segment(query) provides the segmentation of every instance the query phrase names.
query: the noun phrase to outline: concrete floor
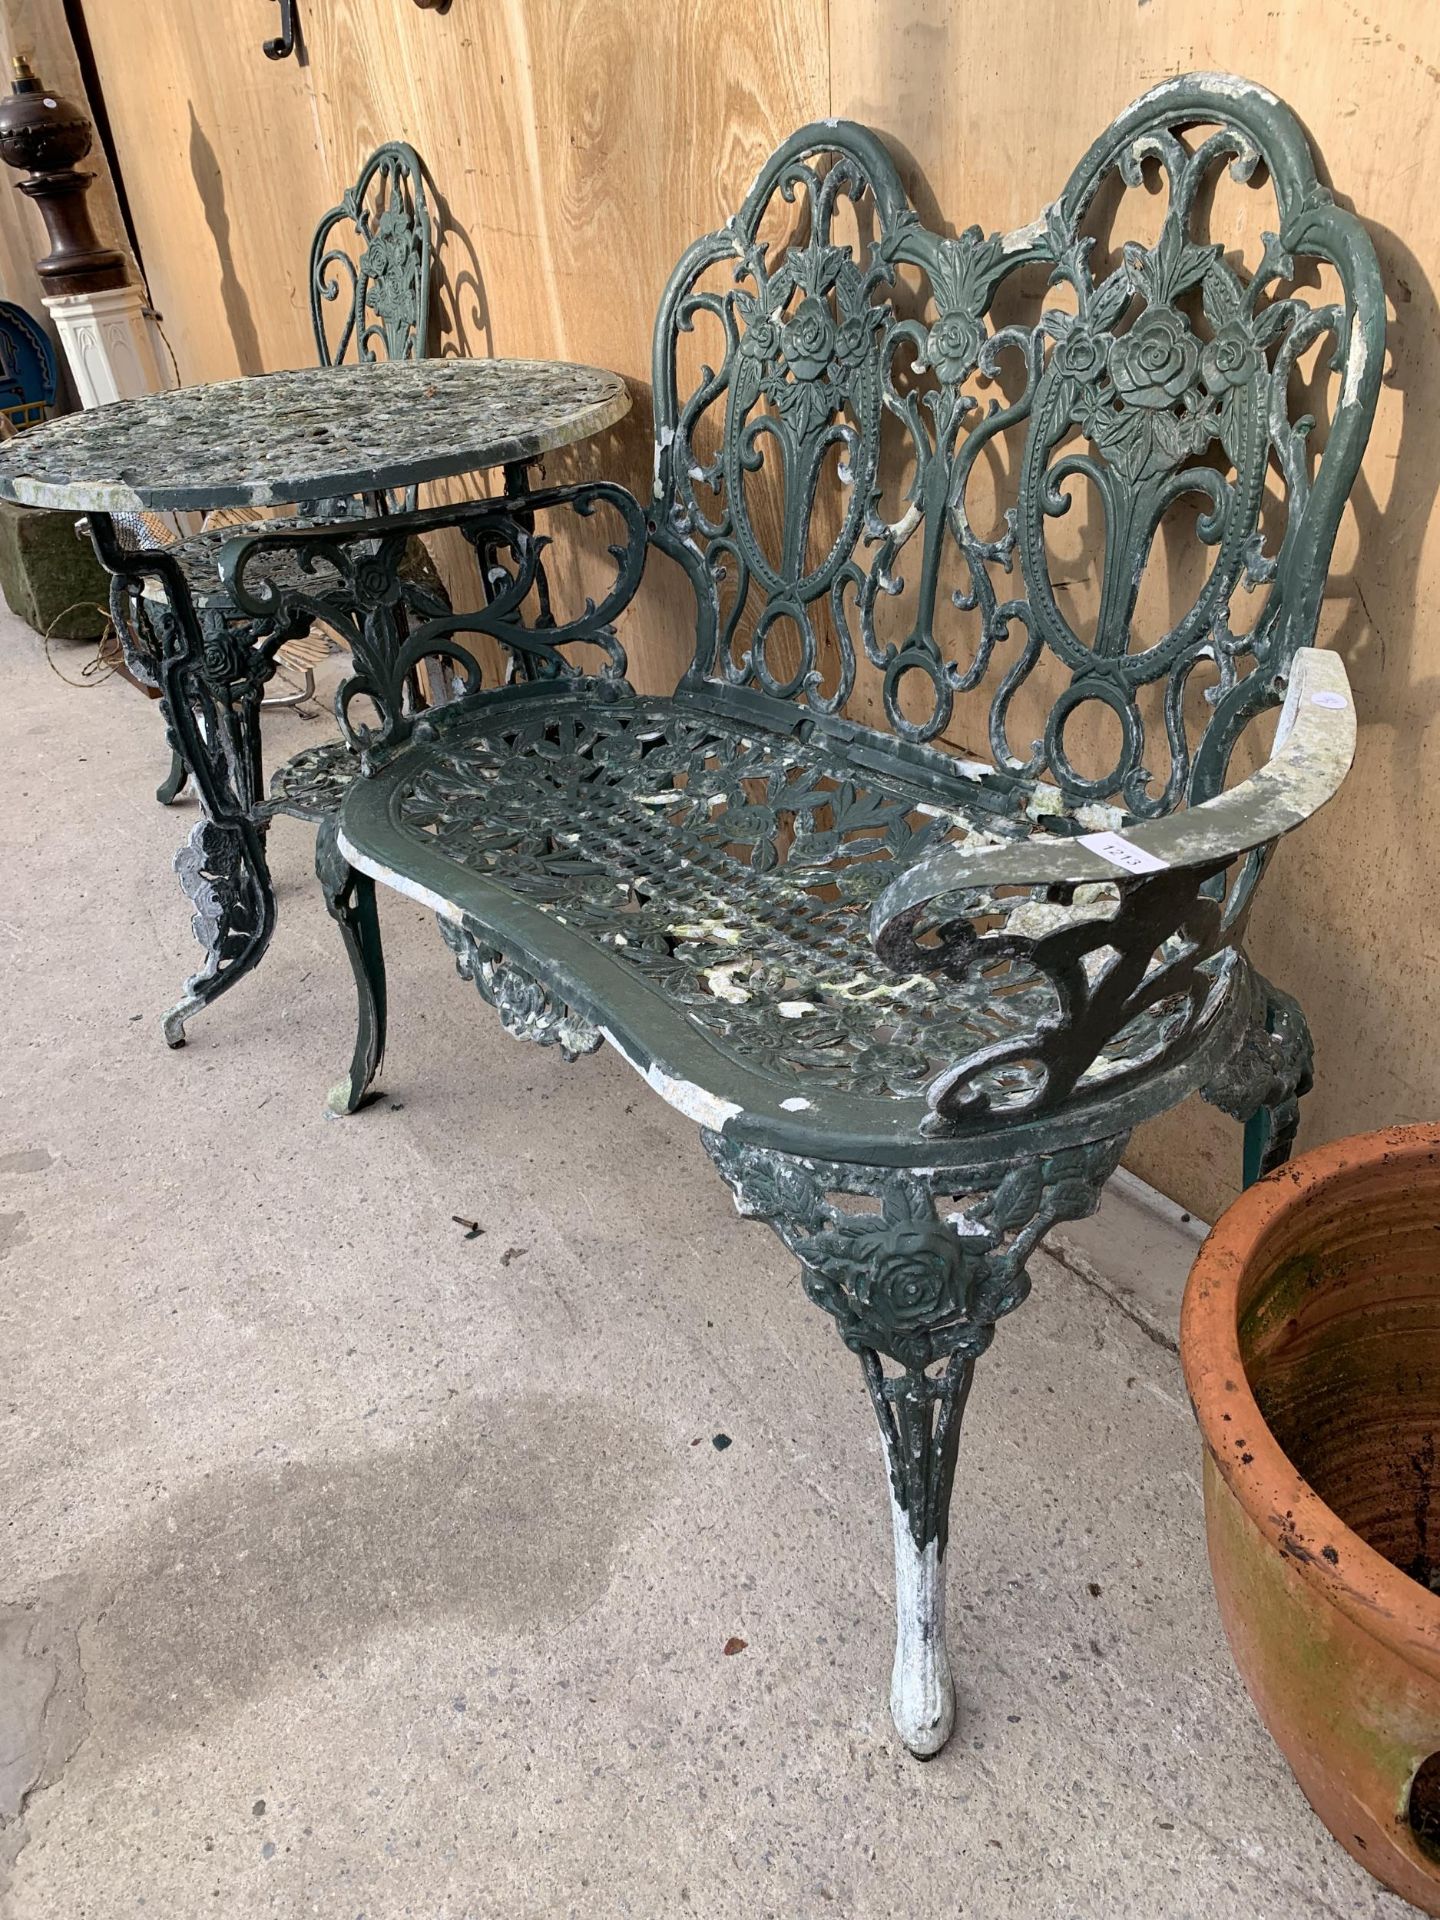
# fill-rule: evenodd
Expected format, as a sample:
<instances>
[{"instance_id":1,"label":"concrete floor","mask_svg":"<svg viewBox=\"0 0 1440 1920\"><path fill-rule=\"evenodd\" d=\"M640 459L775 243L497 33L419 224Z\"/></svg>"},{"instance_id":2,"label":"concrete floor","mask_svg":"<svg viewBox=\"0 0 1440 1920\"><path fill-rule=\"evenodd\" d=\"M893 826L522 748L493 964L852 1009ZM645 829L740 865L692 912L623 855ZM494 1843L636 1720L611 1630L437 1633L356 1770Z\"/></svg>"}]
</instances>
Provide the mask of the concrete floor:
<instances>
[{"instance_id":1,"label":"concrete floor","mask_svg":"<svg viewBox=\"0 0 1440 1920\"><path fill-rule=\"evenodd\" d=\"M1196 1440L1166 1335L1184 1262L1157 1225L1150 1332L1103 1290L1104 1229L1072 1267L1038 1259L1033 1300L1003 1327L970 1403L948 1583L962 1720L950 1749L923 1768L899 1751L885 1713L892 1571L879 1447L857 1369L765 1228L738 1221L691 1128L609 1054L576 1065L508 1040L410 903L386 902L394 1024L384 1101L349 1123L325 1120L321 1098L348 1054L349 988L298 824L274 831L281 928L263 968L167 1054L157 1024L193 954L169 855L193 816L150 801L164 762L156 714L121 682L74 691L49 672L35 637L7 622L0 637L4 1101L0 1111L3 1547L0 1571L0 1779L11 1920L103 1920L123 1914L484 1917L1055 1916L1277 1920L1403 1915L1321 1830L1260 1727L1228 1659L1205 1570ZM325 720L282 713L269 730L277 749L320 736Z\"/></svg>"}]
</instances>

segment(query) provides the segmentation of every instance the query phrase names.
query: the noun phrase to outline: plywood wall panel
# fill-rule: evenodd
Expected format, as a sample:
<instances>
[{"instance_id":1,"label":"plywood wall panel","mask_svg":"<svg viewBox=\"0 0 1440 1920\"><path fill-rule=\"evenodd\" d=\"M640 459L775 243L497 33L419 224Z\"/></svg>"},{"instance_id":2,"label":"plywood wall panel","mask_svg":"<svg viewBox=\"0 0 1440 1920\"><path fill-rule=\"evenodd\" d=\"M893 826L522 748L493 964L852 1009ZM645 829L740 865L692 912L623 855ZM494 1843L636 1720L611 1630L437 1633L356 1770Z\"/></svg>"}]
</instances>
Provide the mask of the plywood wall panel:
<instances>
[{"instance_id":1,"label":"plywood wall panel","mask_svg":"<svg viewBox=\"0 0 1440 1920\"><path fill-rule=\"evenodd\" d=\"M552 480L605 470L646 492L650 478L649 339L656 304L673 264L695 233L718 223L737 205L765 154L794 126L826 112L825 0L484 0L461 0L442 16L405 0L307 0L302 9L309 65L264 60L258 44L266 23L250 0L211 0L201 21L187 0L90 0L91 29L147 265L187 381L308 359L302 267L315 218L379 140L405 137L420 151L445 202L441 350L586 360L614 367L630 381L636 410L610 440L548 461ZM642 685L672 685L686 655L681 587L662 562L650 570L629 636L634 676ZM220 185L200 191L193 162L196 138L220 163Z\"/></svg>"},{"instance_id":2,"label":"plywood wall panel","mask_svg":"<svg viewBox=\"0 0 1440 1920\"><path fill-rule=\"evenodd\" d=\"M309 68L264 58L260 41L275 30L276 16L243 0L104 0L86 7L86 19L147 278L186 383L303 364L314 358L304 274L309 233L331 198L331 182L320 150Z\"/></svg>"}]
</instances>

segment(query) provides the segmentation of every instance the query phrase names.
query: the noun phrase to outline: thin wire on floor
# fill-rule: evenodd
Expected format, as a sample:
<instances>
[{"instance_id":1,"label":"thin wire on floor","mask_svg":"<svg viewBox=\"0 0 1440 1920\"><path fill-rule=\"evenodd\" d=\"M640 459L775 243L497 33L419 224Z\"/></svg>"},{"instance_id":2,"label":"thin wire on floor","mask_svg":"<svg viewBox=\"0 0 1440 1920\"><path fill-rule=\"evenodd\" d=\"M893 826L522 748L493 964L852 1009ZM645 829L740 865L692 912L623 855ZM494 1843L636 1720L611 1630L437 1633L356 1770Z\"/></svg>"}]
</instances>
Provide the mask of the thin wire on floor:
<instances>
[{"instance_id":1,"label":"thin wire on floor","mask_svg":"<svg viewBox=\"0 0 1440 1920\"><path fill-rule=\"evenodd\" d=\"M67 685L83 691L98 686L119 670L113 656L107 658L107 644L114 643L116 637L106 609L97 603L82 600L65 608L52 619L42 636L45 658L52 671ZM75 612L92 609L104 616L105 624L97 641L95 653L81 669L81 678L75 679L65 673L56 663L52 650L52 640L59 625Z\"/></svg>"}]
</instances>

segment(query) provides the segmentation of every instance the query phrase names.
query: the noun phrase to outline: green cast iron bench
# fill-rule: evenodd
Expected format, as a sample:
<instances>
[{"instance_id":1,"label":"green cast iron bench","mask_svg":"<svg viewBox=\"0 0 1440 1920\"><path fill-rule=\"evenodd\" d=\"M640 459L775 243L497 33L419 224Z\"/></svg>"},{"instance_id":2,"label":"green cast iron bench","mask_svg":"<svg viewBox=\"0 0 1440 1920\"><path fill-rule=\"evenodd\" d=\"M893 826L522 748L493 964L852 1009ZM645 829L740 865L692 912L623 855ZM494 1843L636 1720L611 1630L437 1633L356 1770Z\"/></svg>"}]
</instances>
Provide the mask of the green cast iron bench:
<instances>
[{"instance_id":1,"label":"green cast iron bench","mask_svg":"<svg viewBox=\"0 0 1440 1920\"><path fill-rule=\"evenodd\" d=\"M232 544L222 564L238 607L337 619L356 659L338 704L362 777L337 781L335 855L363 1021L384 1001L374 883L432 906L458 966L511 1031L578 1056L607 1042L691 1120L744 1213L770 1222L862 1367L888 1457L898 1571L892 1715L912 1753L938 1752L954 1721L944 1630L944 1558L959 1432L976 1360L1027 1289L1026 1259L1054 1222L1091 1213L1135 1126L1198 1092L1246 1124L1249 1175L1285 1160L1311 1070L1303 1014L1246 959L1245 920L1273 845L1335 793L1352 758L1356 722L1342 662L1312 646L1333 539L1369 430L1383 357L1383 293L1365 229L1318 184L1300 126L1269 92L1228 76L1189 76L1146 93L1093 146L1052 207L1014 233L941 235L920 223L880 140L834 121L799 131L768 161L738 214L687 250L662 298L654 339L655 485L648 506L606 481ZM688 665L669 696L633 691L617 625L648 567L677 566L694 596ZM406 540L456 527L481 555L493 596L480 611L434 616L400 571ZM608 584L571 611L535 599L546 525L570 520L609 543ZM1273 224L1248 267L1197 235L1198 213L1224 169L1266 196ZM1073 619L1055 540L1075 525L1095 555L1098 607ZM1153 242L1092 246L1090 223L1143 193ZM440 659L461 697L428 715L405 698L417 665ZM509 684L485 684L474 639L486 635L524 668ZM1332 276L1333 299L1298 293L1317 261ZM1141 591L1157 565L1170 583L1168 612ZM1329 404L1323 451L1309 416L1317 391ZM1254 724L1280 710L1268 758Z\"/></svg>"}]
</instances>

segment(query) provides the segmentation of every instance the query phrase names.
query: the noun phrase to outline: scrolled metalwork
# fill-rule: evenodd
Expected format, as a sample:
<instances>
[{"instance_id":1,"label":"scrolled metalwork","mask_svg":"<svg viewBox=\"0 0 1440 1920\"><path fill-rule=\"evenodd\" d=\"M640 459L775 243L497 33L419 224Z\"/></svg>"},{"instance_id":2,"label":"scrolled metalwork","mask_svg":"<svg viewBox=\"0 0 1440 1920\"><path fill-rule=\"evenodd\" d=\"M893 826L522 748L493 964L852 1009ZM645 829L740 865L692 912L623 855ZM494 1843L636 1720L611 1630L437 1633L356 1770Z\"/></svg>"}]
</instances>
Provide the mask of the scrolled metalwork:
<instances>
[{"instance_id":1,"label":"scrolled metalwork","mask_svg":"<svg viewBox=\"0 0 1440 1920\"><path fill-rule=\"evenodd\" d=\"M861 1359L885 1443L892 1485L918 1548L936 1539L943 1554L960 1419L973 1363L992 1343L996 1322L1023 1302L1030 1290L1026 1262L1051 1225L1092 1213L1129 1135L1111 1136L1010 1165L947 1169L930 1174L797 1159L704 1130L702 1140L743 1215L765 1221L800 1262L806 1295L834 1320L843 1340ZM936 1205L939 1195L956 1201L942 1220ZM884 1369L882 1355L895 1363L898 1373Z\"/></svg>"},{"instance_id":2,"label":"scrolled metalwork","mask_svg":"<svg viewBox=\"0 0 1440 1920\"><path fill-rule=\"evenodd\" d=\"M237 607L255 620L325 621L349 647L354 669L336 689L336 712L345 741L370 764L408 738L418 723L429 725L416 695L415 676L427 662L442 665L452 682L447 709L464 710L467 697L485 690L485 672L467 640L481 635L495 640L534 677L563 679L581 672L565 650L580 645L603 657L602 678L622 684L627 662L613 625L640 583L647 549L647 518L632 495L614 483L597 482L535 492L516 500L482 501L388 516L384 520L306 530L256 531L231 541L221 561L222 578ZM614 577L599 601L588 597L570 618L557 618L542 560L552 536L535 528L536 517L563 508L587 520L603 510L618 519L621 537L607 546ZM408 564L412 540L442 527L458 530L475 552L488 597L482 607L458 612ZM358 716L360 701L370 704L374 722Z\"/></svg>"},{"instance_id":3,"label":"scrolled metalwork","mask_svg":"<svg viewBox=\"0 0 1440 1920\"><path fill-rule=\"evenodd\" d=\"M482 998L495 1009L505 1030L513 1036L546 1047L558 1044L563 1058L570 1062L599 1049L604 1037L594 1024L554 995L524 969L509 961L476 931L439 916L437 923L443 940L454 956L457 973L474 985Z\"/></svg>"},{"instance_id":4,"label":"scrolled metalwork","mask_svg":"<svg viewBox=\"0 0 1440 1920\"><path fill-rule=\"evenodd\" d=\"M1021 782L1053 781L1070 809L1106 800L1143 819L1218 792L1244 726L1281 697L1289 657L1310 640L1338 515L1365 438L1379 380L1384 301L1365 229L1317 183L1307 143L1289 111L1264 89L1222 76L1192 76L1147 94L1092 149L1059 199L1029 229L942 237L920 225L885 149L865 130L834 121L799 132L768 162L736 217L689 249L668 286L655 331L657 541L688 569L702 608L693 674L829 713L847 710L868 662L889 727L902 741L936 741L952 723L957 695L988 687L988 739L997 769ZM1163 632L1137 631L1136 598L1162 522L1182 500L1196 503L1195 535L1212 556L1199 587ZM1220 168L1251 182L1264 162L1278 217L1253 270L1240 271L1216 243L1195 238L1197 211ZM1099 605L1092 632L1067 616L1048 535L1084 486L1100 506ZM1107 183L1161 186L1166 209L1154 244L1126 243L1103 273L1086 220ZM1299 356L1323 340L1340 383L1323 459L1311 459L1309 416L1291 417L1292 376ZM1100 705L1118 722L1119 744L1109 767L1079 771L1066 744L1077 710ZM1027 323L990 321L997 294L1037 263L1067 295ZM1001 446L1018 480L994 533L981 534L971 504L972 480ZM1062 676L1041 741L1017 746L1011 737L1018 698L1046 662ZM878 463L884 421L898 427L912 473L898 511L887 509ZM1263 546L1259 513L1267 471L1282 479L1289 511L1277 549ZM1318 260L1336 269L1343 300L1313 307L1293 289L1302 266ZM681 341L702 324L719 329L720 354L683 380ZM1258 617L1242 632L1231 626L1231 602L1242 589L1263 595ZM1185 696L1203 666L1210 714L1197 733ZM861 249L836 237L841 209L852 207ZM777 624L793 638L783 671L771 657ZM909 628L898 633L881 615L902 600ZM777 513L778 537L761 537L761 508ZM774 239L775 212L794 207L789 233ZM1159 718L1143 706L1149 688L1160 689ZM963 585L943 590L955 562Z\"/></svg>"},{"instance_id":5,"label":"scrolled metalwork","mask_svg":"<svg viewBox=\"0 0 1440 1920\"><path fill-rule=\"evenodd\" d=\"M1299 128L1263 89L1204 75L1151 91L1095 147L1047 214L1012 235L927 233L874 136L836 122L803 130L768 162L736 218L688 250L666 292L655 334L656 482L648 515L626 509L612 593L568 626L552 610L528 500L442 511L425 526L461 525L493 590L486 615L437 617L408 601L386 523L278 538L293 569L327 563L366 616L355 659L380 716L334 831L348 861L434 906L458 965L513 1033L575 1054L609 1040L656 1091L695 1121L741 1212L765 1220L800 1261L804 1288L859 1358L883 1438L892 1493L898 1626L891 1713L913 1753L933 1755L953 1726L942 1569L960 1428L976 1362L1028 1289L1027 1261L1051 1224L1092 1212L1134 1125L1198 1091L1241 1118L1267 1164L1287 1153L1309 1068L1303 1019L1252 970L1239 942L1268 849L1336 790L1354 753L1354 709L1341 665L1308 649L1330 545L1375 399L1383 308L1364 231L1318 188ZM697 598L694 660L669 698L631 690L610 622L633 593L648 541L686 570ZM1250 180L1264 161L1281 217L1249 278L1193 230L1195 210L1221 164ZM1164 519L1185 501L1207 566L1155 632L1138 632L1138 585ZM1083 486L1098 504L1101 577L1093 626L1068 613L1048 538ZM1159 235L1103 262L1085 220L1113 181L1164 191ZM1299 356L1325 339L1342 383L1323 458L1314 461L1288 391ZM405 683L423 651L452 659L461 697L432 715L411 715ZM1274 750L1251 779L1226 787L1232 749L1248 721L1284 696ZM263 587L264 539L232 556L239 603L287 608L294 586ZM1283 286L1303 252L1336 267L1344 299L1313 308ZM1119 736L1110 768L1081 767L1076 731L1098 702ZM525 683L482 686L466 625L508 648ZM1259 506L1269 471L1284 478L1290 509L1278 545L1262 543ZM1039 265L1059 291L1022 324L1007 282ZM987 525L975 505L979 476L1000 472L1018 497ZM946 749L967 695L989 763ZM1258 621L1237 634L1230 602L1248 585L1263 597ZM1203 664L1214 681L1208 721L1187 697ZM1017 747L1020 714L1042 716L1043 739ZM600 670L586 672L572 640L601 646ZM689 350L701 328L719 341L708 360ZM1166 767L1150 770L1157 709Z\"/></svg>"},{"instance_id":6,"label":"scrolled metalwork","mask_svg":"<svg viewBox=\"0 0 1440 1920\"><path fill-rule=\"evenodd\" d=\"M312 322L319 365L336 365L352 355L360 361L417 359L427 354L433 229L420 157L406 142L390 141L377 148L338 204L322 217L312 241L309 278Z\"/></svg>"},{"instance_id":7,"label":"scrolled metalwork","mask_svg":"<svg viewBox=\"0 0 1440 1920\"><path fill-rule=\"evenodd\" d=\"M91 536L98 556L112 576L112 604L131 617L117 624L126 638L126 652L148 684L157 686L170 745L195 783L204 816L174 860L182 888L194 907L192 926L205 958L162 1024L170 1046L184 1045L186 1020L258 965L273 933L276 906L264 850L261 779L256 713L279 647L295 628L281 610L257 622L216 609L196 610L173 550L122 546L110 516L91 513ZM147 585L159 581L163 598L146 598Z\"/></svg>"},{"instance_id":8,"label":"scrolled metalwork","mask_svg":"<svg viewBox=\"0 0 1440 1920\"><path fill-rule=\"evenodd\" d=\"M942 1133L999 1116L1027 1117L1059 1110L1078 1092L1120 1094L1205 1028L1235 984L1234 971L1246 965L1236 943L1242 929L1229 919L1212 883L1230 862L1219 858L1208 865L1179 867L1139 877L1118 874L1113 882L1029 888L1018 898L981 892L953 895L904 912L888 923L878 943L879 957L899 974L938 973L971 992L1007 997L1023 986L1036 1013L1027 1029L973 1049L928 1084L925 1132Z\"/></svg>"},{"instance_id":9,"label":"scrolled metalwork","mask_svg":"<svg viewBox=\"0 0 1440 1920\"><path fill-rule=\"evenodd\" d=\"M1200 1092L1207 1101L1246 1124L1246 1184L1286 1163L1290 1155L1299 1125L1299 1101L1313 1086L1314 1048L1308 1024L1298 1002L1257 974L1252 1011L1240 1046L1222 1064Z\"/></svg>"}]
</instances>

